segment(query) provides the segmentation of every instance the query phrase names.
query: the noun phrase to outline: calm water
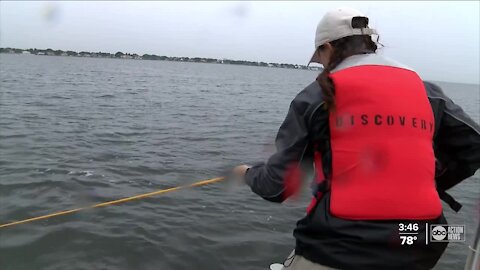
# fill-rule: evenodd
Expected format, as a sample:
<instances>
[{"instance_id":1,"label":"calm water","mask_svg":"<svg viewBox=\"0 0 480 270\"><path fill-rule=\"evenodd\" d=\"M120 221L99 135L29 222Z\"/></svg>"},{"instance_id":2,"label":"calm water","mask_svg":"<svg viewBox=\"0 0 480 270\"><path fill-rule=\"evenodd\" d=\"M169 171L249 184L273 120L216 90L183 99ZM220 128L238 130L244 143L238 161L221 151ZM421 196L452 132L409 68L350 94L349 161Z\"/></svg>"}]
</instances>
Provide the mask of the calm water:
<instances>
[{"instance_id":1,"label":"calm water","mask_svg":"<svg viewBox=\"0 0 480 270\"><path fill-rule=\"evenodd\" d=\"M242 66L105 59L96 59L2 54L0 60L0 223L101 202L219 176L227 169L240 163L262 161L272 153L275 134L294 96L315 78L315 72ZM161 195L153 198L12 227L0 230L0 269L267 269L270 263L283 261L294 246L292 231L296 222L304 213L308 195L279 206L262 200L245 187L218 184ZM479 217L480 179L478 174L454 189L452 193L465 205L459 215L446 208L447 216L451 224L467 224L467 243L473 240L472 232ZM478 85L441 84L449 95L479 122L480 93ZM463 244L451 244L436 269L462 269L469 246Z\"/></svg>"}]
</instances>

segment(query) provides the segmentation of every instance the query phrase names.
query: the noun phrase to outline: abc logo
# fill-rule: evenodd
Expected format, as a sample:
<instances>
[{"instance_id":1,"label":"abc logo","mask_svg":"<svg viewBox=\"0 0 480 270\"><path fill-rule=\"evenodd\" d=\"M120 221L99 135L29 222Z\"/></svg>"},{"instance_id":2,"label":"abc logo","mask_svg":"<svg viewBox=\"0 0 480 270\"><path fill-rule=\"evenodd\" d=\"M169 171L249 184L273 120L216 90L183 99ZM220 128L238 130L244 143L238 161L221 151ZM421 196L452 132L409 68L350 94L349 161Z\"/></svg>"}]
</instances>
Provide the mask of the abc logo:
<instances>
[{"instance_id":1,"label":"abc logo","mask_svg":"<svg viewBox=\"0 0 480 270\"><path fill-rule=\"evenodd\" d=\"M444 240L446 237L447 233L446 229L442 226L436 226L431 230L431 234L433 238L434 239L438 241Z\"/></svg>"}]
</instances>

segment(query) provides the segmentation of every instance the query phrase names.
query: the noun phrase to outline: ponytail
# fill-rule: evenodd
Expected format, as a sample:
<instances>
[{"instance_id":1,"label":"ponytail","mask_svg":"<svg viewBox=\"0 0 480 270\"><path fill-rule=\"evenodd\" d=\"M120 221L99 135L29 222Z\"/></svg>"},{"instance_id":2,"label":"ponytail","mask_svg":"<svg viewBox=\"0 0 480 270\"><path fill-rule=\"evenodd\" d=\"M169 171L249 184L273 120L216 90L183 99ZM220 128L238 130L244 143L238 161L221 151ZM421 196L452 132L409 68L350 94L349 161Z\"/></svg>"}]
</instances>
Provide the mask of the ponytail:
<instances>
[{"instance_id":1,"label":"ponytail","mask_svg":"<svg viewBox=\"0 0 480 270\"><path fill-rule=\"evenodd\" d=\"M364 53L374 53L377 49L377 45L372 40L370 35L358 35L356 36L348 36L331 42L333 49L333 53L329 59L329 63L318 76L316 80L317 80L320 86L325 104L325 109L329 111L335 111L335 89L333 81L330 77L330 73L346 58L353 55ZM323 45L318 48L322 50Z\"/></svg>"}]
</instances>

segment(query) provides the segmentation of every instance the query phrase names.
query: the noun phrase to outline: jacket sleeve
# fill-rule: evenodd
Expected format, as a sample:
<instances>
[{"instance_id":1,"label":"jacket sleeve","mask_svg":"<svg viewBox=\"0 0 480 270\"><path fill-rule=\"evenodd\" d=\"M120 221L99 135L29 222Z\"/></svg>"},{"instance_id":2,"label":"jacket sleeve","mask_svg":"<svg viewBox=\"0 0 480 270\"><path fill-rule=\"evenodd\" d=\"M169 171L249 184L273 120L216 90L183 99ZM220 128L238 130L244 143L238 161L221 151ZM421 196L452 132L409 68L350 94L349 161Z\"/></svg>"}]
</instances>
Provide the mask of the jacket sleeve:
<instances>
[{"instance_id":1,"label":"jacket sleeve","mask_svg":"<svg viewBox=\"0 0 480 270\"><path fill-rule=\"evenodd\" d=\"M463 110L444 94L442 90L437 86L430 83L426 83L429 91L429 98L434 110L436 121L436 133L434 139L435 154L437 159L439 168L437 168L438 174L436 178L437 183L437 187L441 192L449 189L465 179L473 175L480 167L480 128L478 124L466 114Z\"/></svg>"},{"instance_id":2,"label":"jacket sleeve","mask_svg":"<svg viewBox=\"0 0 480 270\"><path fill-rule=\"evenodd\" d=\"M294 102L292 102L286 117L279 129L275 141L276 149L276 153L271 156L266 163L254 166L249 169L245 176L246 183L251 187L252 191L267 200L274 202L283 202L288 196L292 195L288 190L288 183L286 183L289 174L296 172L304 172L309 170L312 163L309 163L308 152L308 131L305 116L298 112Z\"/></svg>"}]
</instances>

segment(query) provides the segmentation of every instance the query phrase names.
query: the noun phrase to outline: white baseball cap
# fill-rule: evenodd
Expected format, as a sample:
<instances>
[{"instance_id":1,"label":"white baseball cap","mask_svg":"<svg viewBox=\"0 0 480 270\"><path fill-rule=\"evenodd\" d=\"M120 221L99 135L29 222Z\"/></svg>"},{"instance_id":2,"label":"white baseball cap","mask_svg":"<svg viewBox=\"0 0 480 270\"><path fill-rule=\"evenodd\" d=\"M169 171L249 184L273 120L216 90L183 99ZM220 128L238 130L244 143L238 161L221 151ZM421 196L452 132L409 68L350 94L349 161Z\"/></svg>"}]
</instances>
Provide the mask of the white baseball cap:
<instances>
[{"instance_id":1,"label":"white baseball cap","mask_svg":"<svg viewBox=\"0 0 480 270\"><path fill-rule=\"evenodd\" d=\"M356 35L368 35L377 34L376 30L369 28L354 28L354 18L361 18L366 21L368 26L368 18L364 14L357 10L350 8L337 8L326 13L318 24L316 29L315 42L315 50L309 64L312 62L319 63L319 58L316 52L317 49L324 44L344 37Z\"/></svg>"}]
</instances>

